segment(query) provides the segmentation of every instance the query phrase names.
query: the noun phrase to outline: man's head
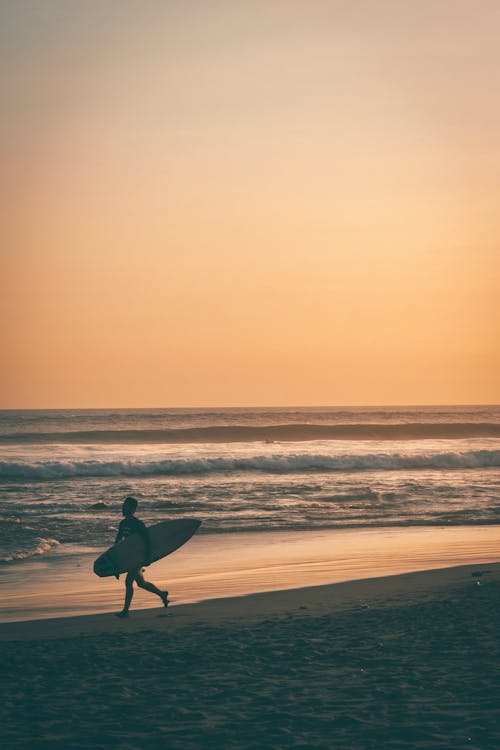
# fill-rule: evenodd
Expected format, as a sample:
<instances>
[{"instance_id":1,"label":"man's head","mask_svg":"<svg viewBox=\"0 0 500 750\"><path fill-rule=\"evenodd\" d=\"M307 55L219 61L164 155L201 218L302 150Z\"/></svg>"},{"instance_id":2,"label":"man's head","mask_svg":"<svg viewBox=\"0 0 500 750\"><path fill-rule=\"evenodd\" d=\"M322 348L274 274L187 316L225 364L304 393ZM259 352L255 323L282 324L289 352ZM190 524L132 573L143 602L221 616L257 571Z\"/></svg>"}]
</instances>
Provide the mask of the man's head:
<instances>
[{"instance_id":1,"label":"man's head","mask_svg":"<svg viewBox=\"0 0 500 750\"><path fill-rule=\"evenodd\" d=\"M125 516L129 516L134 514L137 508L138 502L135 498L131 496L127 496L124 501L122 507L122 514Z\"/></svg>"}]
</instances>

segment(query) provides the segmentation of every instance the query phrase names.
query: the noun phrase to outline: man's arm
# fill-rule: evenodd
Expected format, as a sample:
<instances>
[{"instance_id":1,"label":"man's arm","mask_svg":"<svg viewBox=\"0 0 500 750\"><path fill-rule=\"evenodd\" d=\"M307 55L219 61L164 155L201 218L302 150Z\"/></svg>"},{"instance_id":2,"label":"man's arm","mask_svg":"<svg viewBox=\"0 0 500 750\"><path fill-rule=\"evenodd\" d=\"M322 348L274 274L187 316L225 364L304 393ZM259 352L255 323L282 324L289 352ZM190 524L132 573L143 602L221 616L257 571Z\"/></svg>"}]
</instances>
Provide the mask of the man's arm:
<instances>
[{"instance_id":1,"label":"man's arm","mask_svg":"<svg viewBox=\"0 0 500 750\"><path fill-rule=\"evenodd\" d=\"M122 522L120 522L116 538L114 543L116 544L117 543L123 538Z\"/></svg>"},{"instance_id":2,"label":"man's arm","mask_svg":"<svg viewBox=\"0 0 500 750\"><path fill-rule=\"evenodd\" d=\"M122 524L124 522L120 522L117 534L115 541L115 544L119 542L123 537L124 535L123 533ZM118 580L120 576L120 572L116 572L114 577Z\"/></svg>"},{"instance_id":3,"label":"man's arm","mask_svg":"<svg viewBox=\"0 0 500 750\"><path fill-rule=\"evenodd\" d=\"M145 556L144 565L149 565L151 562L151 556L152 552L151 547L151 542L149 533L144 523L137 518L137 530L140 535L142 539L144 544Z\"/></svg>"}]
</instances>

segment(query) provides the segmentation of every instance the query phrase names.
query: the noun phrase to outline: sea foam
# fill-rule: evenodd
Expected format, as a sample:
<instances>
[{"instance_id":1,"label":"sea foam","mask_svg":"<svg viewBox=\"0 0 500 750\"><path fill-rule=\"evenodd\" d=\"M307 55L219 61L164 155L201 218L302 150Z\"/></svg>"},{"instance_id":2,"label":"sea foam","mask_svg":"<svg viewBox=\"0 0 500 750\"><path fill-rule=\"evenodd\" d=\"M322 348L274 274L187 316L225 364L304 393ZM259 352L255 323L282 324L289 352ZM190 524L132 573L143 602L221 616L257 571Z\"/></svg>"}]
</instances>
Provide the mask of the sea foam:
<instances>
[{"instance_id":1,"label":"sea foam","mask_svg":"<svg viewBox=\"0 0 500 750\"><path fill-rule=\"evenodd\" d=\"M478 469L500 467L500 450L481 450L417 453L347 453L338 455L316 454L259 455L240 457L215 456L200 458L171 458L151 460L96 460L66 460L27 462L0 461L0 480L17 481L36 481L92 477L119 477L180 476L225 473L258 472L276 474L311 472L326 473L330 472L419 470L432 469Z\"/></svg>"}]
</instances>

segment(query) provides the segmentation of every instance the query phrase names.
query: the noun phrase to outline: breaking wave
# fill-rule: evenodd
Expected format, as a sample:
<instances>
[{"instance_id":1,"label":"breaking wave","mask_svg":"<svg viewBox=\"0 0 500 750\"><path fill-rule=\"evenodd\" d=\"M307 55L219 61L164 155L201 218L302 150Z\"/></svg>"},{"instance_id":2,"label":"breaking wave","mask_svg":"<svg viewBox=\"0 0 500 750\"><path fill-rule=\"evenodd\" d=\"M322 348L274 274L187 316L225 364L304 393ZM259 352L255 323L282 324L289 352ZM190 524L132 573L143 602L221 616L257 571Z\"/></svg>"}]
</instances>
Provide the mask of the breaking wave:
<instances>
[{"instance_id":1,"label":"breaking wave","mask_svg":"<svg viewBox=\"0 0 500 750\"><path fill-rule=\"evenodd\" d=\"M500 467L500 450L475 450L456 452L434 452L425 454L389 453L379 453L328 455L301 454L283 455L260 455L236 458L228 457L209 457L192 459L128 460L75 460L43 461L27 463L0 461L0 480L15 481L36 481L93 477L132 477L204 475L220 473L260 472L274 474L346 472L357 471L384 471L442 469L478 469Z\"/></svg>"}]
</instances>

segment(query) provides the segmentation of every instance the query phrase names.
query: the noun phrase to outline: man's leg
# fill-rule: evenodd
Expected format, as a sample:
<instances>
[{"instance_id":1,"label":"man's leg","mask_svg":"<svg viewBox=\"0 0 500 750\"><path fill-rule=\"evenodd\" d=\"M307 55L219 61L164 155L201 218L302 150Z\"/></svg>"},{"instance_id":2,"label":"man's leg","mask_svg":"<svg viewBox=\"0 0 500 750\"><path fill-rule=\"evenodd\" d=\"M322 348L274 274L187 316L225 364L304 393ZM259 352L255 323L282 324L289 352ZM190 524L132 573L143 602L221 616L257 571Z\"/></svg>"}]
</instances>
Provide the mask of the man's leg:
<instances>
[{"instance_id":1,"label":"man's leg","mask_svg":"<svg viewBox=\"0 0 500 750\"><path fill-rule=\"evenodd\" d=\"M133 596L133 583L136 578L136 572L135 571L127 573L125 584L126 589L125 594L125 600L123 610L116 616L123 617L127 617L130 606Z\"/></svg>"},{"instance_id":2,"label":"man's leg","mask_svg":"<svg viewBox=\"0 0 500 750\"><path fill-rule=\"evenodd\" d=\"M152 583L145 580L143 576L141 571L139 571L135 578L138 586L150 592L155 594L161 598L164 605L166 607L168 603L168 591L162 591Z\"/></svg>"}]
</instances>

